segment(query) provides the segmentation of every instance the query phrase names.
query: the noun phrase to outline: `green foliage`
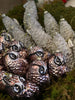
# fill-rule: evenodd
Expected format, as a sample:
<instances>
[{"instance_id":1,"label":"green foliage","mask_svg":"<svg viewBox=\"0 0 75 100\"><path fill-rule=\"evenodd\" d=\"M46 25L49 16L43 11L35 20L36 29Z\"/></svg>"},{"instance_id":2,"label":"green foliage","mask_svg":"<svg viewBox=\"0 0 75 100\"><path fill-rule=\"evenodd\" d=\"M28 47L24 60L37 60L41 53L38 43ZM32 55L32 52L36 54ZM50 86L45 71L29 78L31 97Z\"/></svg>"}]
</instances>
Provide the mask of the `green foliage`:
<instances>
[{"instance_id":1,"label":"green foliage","mask_svg":"<svg viewBox=\"0 0 75 100\"><path fill-rule=\"evenodd\" d=\"M10 18L15 18L19 21L20 25L23 25L23 17L25 9L24 10L23 5L19 5L21 6L14 7L12 11L11 9L7 14L7 16L12 17Z\"/></svg>"},{"instance_id":2,"label":"green foliage","mask_svg":"<svg viewBox=\"0 0 75 100\"><path fill-rule=\"evenodd\" d=\"M39 21L42 25L43 27L44 25L43 19L45 19L43 17L45 9L46 10L52 14L54 16L58 23L59 23L60 18L64 17L72 27L75 31L75 8L71 7L65 7L64 2L63 4L62 0L55 0L55 1L49 4L44 4L43 7L39 8L38 9Z\"/></svg>"},{"instance_id":3,"label":"green foliage","mask_svg":"<svg viewBox=\"0 0 75 100\"><path fill-rule=\"evenodd\" d=\"M0 100L12 100L10 96L2 93L0 93Z\"/></svg>"},{"instance_id":4,"label":"green foliage","mask_svg":"<svg viewBox=\"0 0 75 100\"><path fill-rule=\"evenodd\" d=\"M51 100L75 100L75 70L74 70L70 72L69 72L66 77L62 78L64 77L59 78L57 82L55 81L54 83L54 79L51 86L47 88L46 89L42 95L43 95L43 100L48 100L46 99ZM40 100L41 100L41 99L40 98Z\"/></svg>"},{"instance_id":5,"label":"green foliage","mask_svg":"<svg viewBox=\"0 0 75 100\"><path fill-rule=\"evenodd\" d=\"M9 11L6 15L12 18L15 18L19 21L20 25L24 26L23 25L23 18L24 12L24 8L22 6L24 5L20 5L13 8L13 9ZM2 22L2 18L0 16L0 32L2 29L6 29L5 28Z\"/></svg>"},{"instance_id":6,"label":"green foliage","mask_svg":"<svg viewBox=\"0 0 75 100\"><path fill-rule=\"evenodd\" d=\"M43 91L42 92L35 100L75 100L75 70L72 70L74 71L68 73L66 77L62 78L64 77L58 79L56 82L54 78L52 81L52 84ZM45 10L49 11L55 18L59 24L59 19L62 17L64 17L71 25L74 30L75 30L75 8L70 7L66 8L65 7L63 2L61 1L63 0L55 0L55 1L49 4L44 4L43 7L39 8L38 9L39 21L43 27L44 25L44 21L43 23L44 19L43 14ZM22 5L16 7L15 8L7 13L8 16L12 18L16 18L19 22L22 26L23 25L23 21L24 7L23 9ZM12 98L8 95L5 93L5 94L1 92L0 93L0 100L12 100ZM0 17L0 30L4 29L4 26ZM16 100L18 99L13 99Z\"/></svg>"}]
</instances>

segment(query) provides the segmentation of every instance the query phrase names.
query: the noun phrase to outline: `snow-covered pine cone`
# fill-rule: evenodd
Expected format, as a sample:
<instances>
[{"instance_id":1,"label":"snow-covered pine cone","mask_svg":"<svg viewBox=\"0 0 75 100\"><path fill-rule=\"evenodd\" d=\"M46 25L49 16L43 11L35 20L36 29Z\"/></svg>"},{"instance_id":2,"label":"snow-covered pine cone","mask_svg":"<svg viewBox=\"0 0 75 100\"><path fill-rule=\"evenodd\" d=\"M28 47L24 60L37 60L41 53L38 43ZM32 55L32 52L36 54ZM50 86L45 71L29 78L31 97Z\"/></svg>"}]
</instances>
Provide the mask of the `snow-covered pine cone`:
<instances>
[{"instance_id":1,"label":"snow-covered pine cone","mask_svg":"<svg viewBox=\"0 0 75 100\"><path fill-rule=\"evenodd\" d=\"M3 62L4 60L5 69L8 71L18 75L25 75L26 73L27 67L28 69L28 64L27 60L24 59L20 57L19 56L18 52L11 51L7 53L6 54L4 57Z\"/></svg>"},{"instance_id":2,"label":"snow-covered pine cone","mask_svg":"<svg viewBox=\"0 0 75 100\"><path fill-rule=\"evenodd\" d=\"M45 62L36 60L37 61L35 61L30 64L28 72L26 74L26 79L32 82L38 84L36 85L41 85L50 81L49 74L48 76L47 64Z\"/></svg>"},{"instance_id":3,"label":"snow-covered pine cone","mask_svg":"<svg viewBox=\"0 0 75 100\"><path fill-rule=\"evenodd\" d=\"M34 47L35 46L35 42L33 41L32 37L28 34L24 32L20 25L19 24L18 20L17 23L14 20L4 14L2 15L2 20L5 26L7 31L12 35L12 37L14 37L15 40L17 41L20 41L24 43L24 45L26 48L30 48L30 46L33 46ZM17 24L18 23L18 24Z\"/></svg>"},{"instance_id":4,"label":"snow-covered pine cone","mask_svg":"<svg viewBox=\"0 0 75 100\"><path fill-rule=\"evenodd\" d=\"M62 34L60 34L56 32L54 36L53 35L53 40L57 48L57 51L64 53L62 54L66 56L69 54L71 54L71 51L66 41L65 40L61 35Z\"/></svg>"},{"instance_id":5,"label":"snow-covered pine cone","mask_svg":"<svg viewBox=\"0 0 75 100\"><path fill-rule=\"evenodd\" d=\"M62 36L66 41L68 45L71 50L71 52L67 57L67 66L70 66L68 67L72 69L75 63L74 64L75 56L75 33L72 28L70 24L64 19L66 18L62 18L61 20L60 18L60 33Z\"/></svg>"},{"instance_id":6,"label":"snow-covered pine cone","mask_svg":"<svg viewBox=\"0 0 75 100\"><path fill-rule=\"evenodd\" d=\"M31 1L29 0L27 3L22 6L25 8L26 11L24 12L28 14L29 14L35 18L38 19L38 15L37 15L37 7L36 8L35 1L34 0L31 0ZM24 20L25 21L25 20ZM24 23L25 23L25 22Z\"/></svg>"},{"instance_id":7,"label":"snow-covered pine cone","mask_svg":"<svg viewBox=\"0 0 75 100\"><path fill-rule=\"evenodd\" d=\"M57 32L59 33L59 24L58 26L57 22L53 16L47 11L45 11L44 14L44 21L45 29L48 34L52 36Z\"/></svg>"},{"instance_id":8,"label":"snow-covered pine cone","mask_svg":"<svg viewBox=\"0 0 75 100\"><path fill-rule=\"evenodd\" d=\"M71 26L65 19L66 18L62 18L61 20L60 18L60 33L64 38L68 43L69 38L70 39L73 39L74 36L75 38L75 34Z\"/></svg>"}]
</instances>

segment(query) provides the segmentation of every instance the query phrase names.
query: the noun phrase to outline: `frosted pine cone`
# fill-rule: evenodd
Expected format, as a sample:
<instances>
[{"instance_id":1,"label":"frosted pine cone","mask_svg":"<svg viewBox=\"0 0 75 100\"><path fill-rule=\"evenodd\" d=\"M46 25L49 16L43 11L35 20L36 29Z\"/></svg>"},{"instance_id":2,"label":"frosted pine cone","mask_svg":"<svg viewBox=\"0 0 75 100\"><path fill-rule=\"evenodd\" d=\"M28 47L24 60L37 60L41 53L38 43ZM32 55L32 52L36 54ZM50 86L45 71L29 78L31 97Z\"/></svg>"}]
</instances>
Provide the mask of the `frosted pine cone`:
<instances>
[{"instance_id":1,"label":"frosted pine cone","mask_svg":"<svg viewBox=\"0 0 75 100\"><path fill-rule=\"evenodd\" d=\"M45 29L48 34L52 36L57 32L59 32L59 27L54 17L47 11L45 11L44 14L44 19Z\"/></svg>"},{"instance_id":2,"label":"frosted pine cone","mask_svg":"<svg viewBox=\"0 0 75 100\"><path fill-rule=\"evenodd\" d=\"M71 54L71 51L68 45L67 44L67 43L63 37L58 33L56 32L57 33L53 36L53 40L56 46L58 51L61 52L66 56L69 54Z\"/></svg>"},{"instance_id":3,"label":"frosted pine cone","mask_svg":"<svg viewBox=\"0 0 75 100\"><path fill-rule=\"evenodd\" d=\"M35 4L34 0L30 0L32 1L29 1L25 4L23 6L25 9L25 15L26 13L31 15L32 16L37 19L38 18L36 5ZM24 20L25 22L25 19Z\"/></svg>"},{"instance_id":4,"label":"frosted pine cone","mask_svg":"<svg viewBox=\"0 0 75 100\"><path fill-rule=\"evenodd\" d=\"M73 39L74 35L75 37L74 32L71 26L70 27L70 23L69 25L68 22L63 18L61 19L60 20L60 33L68 43L69 38L70 39Z\"/></svg>"},{"instance_id":5,"label":"frosted pine cone","mask_svg":"<svg viewBox=\"0 0 75 100\"><path fill-rule=\"evenodd\" d=\"M35 46L35 44L32 39L31 36L24 32L22 28L20 28L19 22L17 26L16 22L14 20L4 14L2 16L2 20L5 26L9 33L11 33L12 37L15 37L13 38L17 41L21 40L20 41L24 43L25 47L29 48L31 46Z\"/></svg>"},{"instance_id":6,"label":"frosted pine cone","mask_svg":"<svg viewBox=\"0 0 75 100\"><path fill-rule=\"evenodd\" d=\"M71 51L71 52L67 57L67 65L68 65L70 69L72 69L74 65L74 61L73 61L75 58L75 34L72 28L68 22L63 18L61 19L60 20L60 34L63 36L67 43Z\"/></svg>"}]
</instances>

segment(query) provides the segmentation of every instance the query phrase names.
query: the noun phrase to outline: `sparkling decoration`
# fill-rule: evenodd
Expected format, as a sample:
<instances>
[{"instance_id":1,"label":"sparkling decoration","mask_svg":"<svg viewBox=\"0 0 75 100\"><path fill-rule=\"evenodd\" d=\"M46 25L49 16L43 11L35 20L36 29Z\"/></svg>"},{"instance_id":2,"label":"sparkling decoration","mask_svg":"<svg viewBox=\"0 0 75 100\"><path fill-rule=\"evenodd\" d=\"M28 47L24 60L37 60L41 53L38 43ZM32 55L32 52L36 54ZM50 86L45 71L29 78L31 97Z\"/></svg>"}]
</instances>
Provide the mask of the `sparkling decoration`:
<instances>
[{"instance_id":1,"label":"sparkling decoration","mask_svg":"<svg viewBox=\"0 0 75 100\"><path fill-rule=\"evenodd\" d=\"M13 19L9 17L4 14L2 14L2 18L3 24L4 24L7 31L8 32L3 32L0 37L0 89L7 92L11 97L19 97L29 98L34 96L40 93L40 90L43 89L44 84L46 87L48 82L48 84L49 84L54 76L58 78L62 76L68 72L72 69L73 69L73 65L75 65L75 37L74 32L69 24L63 19L60 20L60 28L56 21L54 17L47 11L44 12L44 23L45 28L44 29L38 21L37 8L35 3L34 0L27 0L23 7L25 8L24 16L23 20L24 26L24 31L18 21L14 18Z\"/></svg>"},{"instance_id":2,"label":"sparkling decoration","mask_svg":"<svg viewBox=\"0 0 75 100\"><path fill-rule=\"evenodd\" d=\"M38 60L42 60L46 61L50 55L50 53L48 52L46 52L41 48L37 46L35 46L35 47L30 49L29 53L29 57L28 57L31 61Z\"/></svg>"},{"instance_id":3,"label":"sparkling decoration","mask_svg":"<svg viewBox=\"0 0 75 100\"><path fill-rule=\"evenodd\" d=\"M29 69L27 73L27 79L33 82L34 83L38 84L36 85L41 85L43 83L49 82L50 78L49 80L49 76L47 70L47 64L45 62L41 61L34 61L29 67Z\"/></svg>"},{"instance_id":4,"label":"sparkling decoration","mask_svg":"<svg viewBox=\"0 0 75 100\"><path fill-rule=\"evenodd\" d=\"M50 56L52 57L50 57L48 62L49 72L51 75L57 76L65 74L67 71L68 73L68 70L66 66L66 60L64 56L63 57L62 53L56 53L52 55Z\"/></svg>"}]
</instances>

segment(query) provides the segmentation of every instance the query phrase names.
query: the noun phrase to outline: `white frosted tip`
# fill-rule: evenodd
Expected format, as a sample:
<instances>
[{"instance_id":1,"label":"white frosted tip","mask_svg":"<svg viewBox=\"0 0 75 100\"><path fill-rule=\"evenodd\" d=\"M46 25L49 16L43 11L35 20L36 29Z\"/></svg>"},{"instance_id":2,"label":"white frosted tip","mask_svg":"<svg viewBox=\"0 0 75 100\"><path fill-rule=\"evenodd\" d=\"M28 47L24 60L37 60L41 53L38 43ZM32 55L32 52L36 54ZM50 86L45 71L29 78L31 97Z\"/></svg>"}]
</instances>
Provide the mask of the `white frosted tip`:
<instances>
[{"instance_id":1,"label":"white frosted tip","mask_svg":"<svg viewBox=\"0 0 75 100\"><path fill-rule=\"evenodd\" d=\"M26 4L25 5L24 3L23 8L25 8Z\"/></svg>"},{"instance_id":2,"label":"white frosted tip","mask_svg":"<svg viewBox=\"0 0 75 100\"><path fill-rule=\"evenodd\" d=\"M49 11L44 11L44 14L47 14L48 12Z\"/></svg>"},{"instance_id":3,"label":"white frosted tip","mask_svg":"<svg viewBox=\"0 0 75 100\"><path fill-rule=\"evenodd\" d=\"M4 17L7 15L3 14L0 16Z\"/></svg>"},{"instance_id":4,"label":"white frosted tip","mask_svg":"<svg viewBox=\"0 0 75 100\"><path fill-rule=\"evenodd\" d=\"M61 18L60 21L64 21L65 19L66 18Z\"/></svg>"}]
</instances>

